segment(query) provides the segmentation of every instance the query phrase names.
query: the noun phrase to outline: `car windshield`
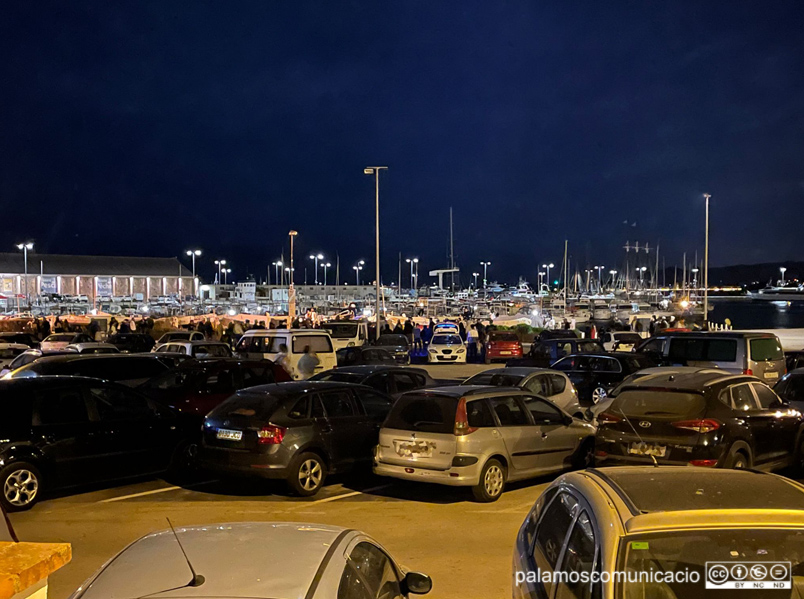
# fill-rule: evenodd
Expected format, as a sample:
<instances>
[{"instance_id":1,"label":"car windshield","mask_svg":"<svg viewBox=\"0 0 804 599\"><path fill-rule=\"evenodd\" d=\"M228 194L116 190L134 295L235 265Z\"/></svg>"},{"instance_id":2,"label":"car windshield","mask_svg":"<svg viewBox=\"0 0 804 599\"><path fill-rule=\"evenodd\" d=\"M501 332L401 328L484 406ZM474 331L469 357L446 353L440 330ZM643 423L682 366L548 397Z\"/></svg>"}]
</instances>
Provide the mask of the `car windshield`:
<instances>
[{"instance_id":1,"label":"car windshield","mask_svg":"<svg viewBox=\"0 0 804 599\"><path fill-rule=\"evenodd\" d=\"M625 389L616 398L607 411L617 414L623 414L630 417L668 417L691 416L701 413L705 408L705 401L702 395L690 392L659 389Z\"/></svg>"},{"instance_id":2,"label":"car windshield","mask_svg":"<svg viewBox=\"0 0 804 599\"><path fill-rule=\"evenodd\" d=\"M687 599L709 598L715 595L751 599L778 597L788 599L800 596L798 591L804 584L804 531L745 528L730 530L688 531L628 536L622 541L620 558L622 566L618 568L628 579L618 582L616 596L621 599L661 597L675 597ZM713 591L706 588L707 584L719 578L721 587ZM753 581L765 581L764 589L752 588ZM729 581L742 582L743 587L725 586ZM783 581L787 583L786 588L772 585ZM666 577L667 572L686 576ZM727 588L739 589L736 593L726 592Z\"/></svg>"},{"instance_id":3,"label":"car windshield","mask_svg":"<svg viewBox=\"0 0 804 599\"><path fill-rule=\"evenodd\" d=\"M322 329L323 329L329 332L332 338L341 339L350 339L357 336L358 327L357 323L326 323L322 325Z\"/></svg>"},{"instance_id":4,"label":"car windshield","mask_svg":"<svg viewBox=\"0 0 804 599\"><path fill-rule=\"evenodd\" d=\"M518 386L524 377L523 375L505 373L487 372L482 372L468 379L461 384L464 385L481 385L504 386Z\"/></svg>"},{"instance_id":5,"label":"car windshield","mask_svg":"<svg viewBox=\"0 0 804 599\"><path fill-rule=\"evenodd\" d=\"M376 345L383 346L408 346L407 338L401 334L392 334L390 335L381 335Z\"/></svg>"},{"instance_id":6,"label":"car windshield","mask_svg":"<svg viewBox=\"0 0 804 599\"><path fill-rule=\"evenodd\" d=\"M431 344L436 345L442 345L461 344L461 339L459 335L436 335L431 339Z\"/></svg>"}]
</instances>

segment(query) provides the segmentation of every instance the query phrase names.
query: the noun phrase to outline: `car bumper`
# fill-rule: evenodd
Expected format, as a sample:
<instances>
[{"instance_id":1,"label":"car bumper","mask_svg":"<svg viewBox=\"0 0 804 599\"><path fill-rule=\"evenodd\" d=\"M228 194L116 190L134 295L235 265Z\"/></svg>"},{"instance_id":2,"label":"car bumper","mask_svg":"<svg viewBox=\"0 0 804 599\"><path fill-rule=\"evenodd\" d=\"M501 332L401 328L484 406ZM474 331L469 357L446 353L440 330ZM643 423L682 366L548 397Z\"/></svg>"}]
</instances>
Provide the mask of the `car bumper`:
<instances>
[{"instance_id":1,"label":"car bumper","mask_svg":"<svg viewBox=\"0 0 804 599\"><path fill-rule=\"evenodd\" d=\"M199 452L198 465L202 469L222 475L253 478L274 479L283 479L288 477L289 473L288 464L284 462L273 462L258 454L236 452L206 447L202 447Z\"/></svg>"},{"instance_id":2,"label":"car bumper","mask_svg":"<svg viewBox=\"0 0 804 599\"><path fill-rule=\"evenodd\" d=\"M411 481L439 484L449 486L473 486L478 484L482 467L481 461L472 466L456 468L451 468L447 470L435 470L387 464L375 460L373 464L373 472L377 475Z\"/></svg>"},{"instance_id":3,"label":"car bumper","mask_svg":"<svg viewBox=\"0 0 804 599\"><path fill-rule=\"evenodd\" d=\"M652 464L681 466L692 465L692 461L706 461L709 467L724 467L727 457L723 448L717 446L713 447L675 445L667 444L668 451L666 456L653 458L647 455L637 455L628 453L623 443L612 443L598 438L596 445L596 455L595 460L598 465L654 465Z\"/></svg>"},{"instance_id":4,"label":"car bumper","mask_svg":"<svg viewBox=\"0 0 804 599\"><path fill-rule=\"evenodd\" d=\"M466 354L441 355L439 354L428 354L428 361L432 363L466 363Z\"/></svg>"}]
</instances>

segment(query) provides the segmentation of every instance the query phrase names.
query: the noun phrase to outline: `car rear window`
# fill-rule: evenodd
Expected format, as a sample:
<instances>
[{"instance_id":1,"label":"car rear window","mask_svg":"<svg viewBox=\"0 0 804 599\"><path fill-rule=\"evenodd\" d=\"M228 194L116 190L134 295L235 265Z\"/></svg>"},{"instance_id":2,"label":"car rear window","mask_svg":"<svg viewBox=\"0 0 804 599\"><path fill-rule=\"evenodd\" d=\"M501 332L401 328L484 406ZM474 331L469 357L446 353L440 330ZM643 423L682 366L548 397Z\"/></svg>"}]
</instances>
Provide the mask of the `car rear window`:
<instances>
[{"instance_id":1,"label":"car rear window","mask_svg":"<svg viewBox=\"0 0 804 599\"><path fill-rule=\"evenodd\" d=\"M618 395L607 411L617 414L636 417L670 417L693 416L703 412L705 408L705 401L702 395L696 393L682 392L660 389L641 389L637 390L625 390Z\"/></svg>"},{"instance_id":2,"label":"car rear window","mask_svg":"<svg viewBox=\"0 0 804 599\"><path fill-rule=\"evenodd\" d=\"M222 344L211 344L207 345L198 345L193 347L193 354L197 357L227 357L231 356L231 352L227 346Z\"/></svg>"},{"instance_id":3,"label":"car rear window","mask_svg":"<svg viewBox=\"0 0 804 599\"><path fill-rule=\"evenodd\" d=\"M395 403L384 424L384 428L413 431L449 434L453 433L458 399L454 397L409 394L402 397Z\"/></svg>"},{"instance_id":4,"label":"car rear window","mask_svg":"<svg viewBox=\"0 0 804 599\"><path fill-rule=\"evenodd\" d=\"M253 420L258 421L264 421L271 418L279 404L279 398L267 394L247 393L242 393L230 397L210 412L207 418L245 422Z\"/></svg>"},{"instance_id":5,"label":"car rear window","mask_svg":"<svg viewBox=\"0 0 804 599\"><path fill-rule=\"evenodd\" d=\"M292 351L296 354L303 353L306 347L309 347L312 352L319 353L328 353L333 351L331 341L329 336L321 335L294 335L292 342Z\"/></svg>"},{"instance_id":6,"label":"car rear window","mask_svg":"<svg viewBox=\"0 0 804 599\"><path fill-rule=\"evenodd\" d=\"M351 383L360 384L363 379L362 375L355 373L332 371L325 371L312 377L312 380L325 381L329 381L345 383Z\"/></svg>"},{"instance_id":7,"label":"car rear window","mask_svg":"<svg viewBox=\"0 0 804 599\"><path fill-rule=\"evenodd\" d=\"M515 333L505 332L493 332L489 334L489 339L494 341L498 341L517 342L518 338Z\"/></svg>"},{"instance_id":8,"label":"car rear window","mask_svg":"<svg viewBox=\"0 0 804 599\"><path fill-rule=\"evenodd\" d=\"M488 372L484 373L480 373L465 381L462 385L481 385L504 386L518 386L518 385L524 377L523 375L515 374Z\"/></svg>"},{"instance_id":9,"label":"car rear window","mask_svg":"<svg viewBox=\"0 0 804 599\"><path fill-rule=\"evenodd\" d=\"M672 338L670 341L669 358L685 361L735 362L737 353L737 339L691 338Z\"/></svg>"},{"instance_id":10,"label":"car rear window","mask_svg":"<svg viewBox=\"0 0 804 599\"><path fill-rule=\"evenodd\" d=\"M784 354L779 342L776 338L758 338L750 340L750 352L752 361L777 360L784 360Z\"/></svg>"},{"instance_id":11,"label":"car rear window","mask_svg":"<svg viewBox=\"0 0 804 599\"><path fill-rule=\"evenodd\" d=\"M408 344L407 338L403 335L399 334L394 334L390 335L382 335L380 336L376 345L383 346L407 346Z\"/></svg>"}]
</instances>

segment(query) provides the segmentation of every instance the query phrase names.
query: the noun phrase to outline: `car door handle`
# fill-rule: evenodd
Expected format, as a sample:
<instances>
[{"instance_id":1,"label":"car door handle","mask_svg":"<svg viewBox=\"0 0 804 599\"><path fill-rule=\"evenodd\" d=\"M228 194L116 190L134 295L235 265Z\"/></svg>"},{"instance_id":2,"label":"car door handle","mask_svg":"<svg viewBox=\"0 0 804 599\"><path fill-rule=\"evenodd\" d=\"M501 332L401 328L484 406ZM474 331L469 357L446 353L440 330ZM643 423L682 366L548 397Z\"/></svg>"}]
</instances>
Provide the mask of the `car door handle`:
<instances>
[{"instance_id":1,"label":"car door handle","mask_svg":"<svg viewBox=\"0 0 804 599\"><path fill-rule=\"evenodd\" d=\"M495 429L492 430L492 435L495 437L499 437L499 432Z\"/></svg>"},{"instance_id":2,"label":"car door handle","mask_svg":"<svg viewBox=\"0 0 804 599\"><path fill-rule=\"evenodd\" d=\"M543 439L547 439L548 436L546 432L542 432L541 434L541 438Z\"/></svg>"}]
</instances>

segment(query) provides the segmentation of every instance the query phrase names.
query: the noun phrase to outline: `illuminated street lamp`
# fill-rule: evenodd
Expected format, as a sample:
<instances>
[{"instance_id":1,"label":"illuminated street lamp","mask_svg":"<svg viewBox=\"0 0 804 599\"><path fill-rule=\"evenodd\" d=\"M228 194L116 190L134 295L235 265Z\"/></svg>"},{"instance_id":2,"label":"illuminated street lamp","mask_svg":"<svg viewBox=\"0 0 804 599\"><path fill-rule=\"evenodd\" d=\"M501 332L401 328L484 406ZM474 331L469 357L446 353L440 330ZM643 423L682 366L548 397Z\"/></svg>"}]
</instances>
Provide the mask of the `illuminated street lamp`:
<instances>
[{"instance_id":1,"label":"illuminated street lamp","mask_svg":"<svg viewBox=\"0 0 804 599\"><path fill-rule=\"evenodd\" d=\"M541 292L541 288L544 282L544 278L546 273L543 271L539 271L538 274L539 279L538 280L539 292Z\"/></svg>"},{"instance_id":2,"label":"illuminated street lamp","mask_svg":"<svg viewBox=\"0 0 804 599\"><path fill-rule=\"evenodd\" d=\"M360 261L358 264L353 266L353 270L355 270L356 278L356 285L360 286L360 272L363 268L364 261Z\"/></svg>"},{"instance_id":3,"label":"illuminated street lamp","mask_svg":"<svg viewBox=\"0 0 804 599\"><path fill-rule=\"evenodd\" d=\"M696 267L697 268L692 268L691 271L693 274L693 288L696 289L698 288L697 274L700 270Z\"/></svg>"},{"instance_id":4,"label":"illuminated street lamp","mask_svg":"<svg viewBox=\"0 0 804 599\"><path fill-rule=\"evenodd\" d=\"M612 283L611 286L613 290L616 282L615 277L617 273L617 270L610 270L609 273L611 276Z\"/></svg>"},{"instance_id":5,"label":"illuminated street lamp","mask_svg":"<svg viewBox=\"0 0 804 599\"><path fill-rule=\"evenodd\" d=\"M17 249L23 251L24 255L24 269L25 291L26 301L28 306L30 306L30 297L28 287L28 264L27 255L28 251L33 249L34 245L33 242L24 242L16 245Z\"/></svg>"},{"instance_id":6,"label":"illuminated street lamp","mask_svg":"<svg viewBox=\"0 0 804 599\"><path fill-rule=\"evenodd\" d=\"M554 263L550 263L548 264L544 264L543 263L542 268L546 269L546 275L548 290L549 290L551 286L550 283L550 269L554 267Z\"/></svg>"},{"instance_id":7,"label":"illuminated street lamp","mask_svg":"<svg viewBox=\"0 0 804 599\"><path fill-rule=\"evenodd\" d=\"M380 263L380 239L379 226L380 222L379 217L379 175L381 170L387 170L388 166L374 166L364 168L364 175L375 175L375 254L376 276L376 307L375 311L376 323L376 339L378 340L381 332L380 319L381 292Z\"/></svg>"},{"instance_id":8,"label":"illuminated street lamp","mask_svg":"<svg viewBox=\"0 0 804 599\"><path fill-rule=\"evenodd\" d=\"M785 284L785 275L787 268L785 267L781 267L779 268L781 275L781 286L784 286Z\"/></svg>"},{"instance_id":9,"label":"illuminated street lamp","mask_svg":"<svg viewBox=\"0 0 804 599\"><path fill-rule=\"evenodd\" d=\"M410 273L411 289L416 289L415 278L417 277L417 273L413 272L415 267L417 270L417 267L419 260L418 258L409 258L404 261L410 264Z\"/></svg>"},{"instance_id":10,"label":"illuminated street lamp","mask_svg":"<svg viewBox=\"0 0 804 599\"><path fill-rule=\"evenodd\" d=\"M648 269L644 266L642 267L637 269L639 273L640 279L640 283L641 285L644 281L643 279L644 275L644 272Z\"/></svg>"},{"instance_id":11,"label":"illuminated street lamp","mask_svg":"<svg viewBox=\"0 0 804 599\"><path fill-rule=\"evenodd\" d=\"M276 285L280 285L281 284L280 280L280 276L281 270L283 266L283 262L280 260L271 263L275 268Z\"/></svg>"},{"instance_id":12,"label":"illuminated street lamp","mask_svg":"<svg viewBox=\"0 0 804 599\"><path fill-rule=\"evenodd\" d=\"M224 278L224 285L228 284L227 283L227 275L232 272L232 269L230 268L226 268L228 269L222 269L222 273Z\"/></svg>"},{"instance_id":13,"label":"illuminated street lamp","mask_svg":"<svg viewBox=\"0 0 804 599\"><path fill-rule=\"evenodd\" d=\"M708 315L708 285L709 263L709 207L711 194L706 193L704 194L705 202L705 239L704 262L704 317L704 330L709 330Z\"/></svg>"},{"instance_id":14,"label":"illuminated street lamp","mask_svg":"<svg viewBox=\"0 0 804 599\"><path fill-rule=\"evenodd\" d=\"M474 278L474 286L476 290L477 288L477 281L479 274L480 273L474 272L473 271L472 275Z\"/></svg>"},{"instance_id":15,"label":"illuminated street lamp","mask_svg":"<svg viewBox=\"0 0 804 599\"><path fill-rule=\"evenodd\" d=\"M331 268L331 263L327 262L328 263L323 263L319 266L324 269L324 280L323 284L326 285L327 283L327 270L330 266Z\"/></svg>"},{"instance_id":16,"label":"illuminated street lamp","mask_svg":"<svg viewBox=\"0 0 804 599\"><path fill-rule=\"evenodd\" d=\"M196 296L196 289L197 285L195 267L195 261L196 257L201 255L202 251L199 249L195 249L193 250L187 250L185 255L191 256L192 260L192 266L193 288L193 295Z\"/></svg>"},{"instance_id":17,"label":"illuminated street lamp","mask_svg":"<svg viewBox=\"0 0 804 599\"><path fill-rule=\"evenodd\" d=\"M483 284L484 290L487 286L487 268L491 265L491 261L481 261L480 263L483 267L484 272L483 277Z\"/></svg>"},{"instance_id":18,"label":"illuminated street lamp","mask_svg":"<svg viewBox=\"0 0 804 599\"><path fill-rule=\"evenodd\" d=\"M601 265L593 267L598 271L598 288L602 290L602 278L601 273L603 272L601 271L605 269L605 266Z\"/></svg>"},{"instance_id":19,"label":"illuminated street lamp","mask_svg":"<svg viewBox=\"0 0 804 599\"><path fill-rule=\"evenodd\" d=\"M314 270L315 274L315 284L317 285L319 281L318 280L318 261L324 259L324 256L320 253L318 254L309 256L309 259L314 260L315 266Z\"/></svg>"},{"instance_id":20,"label":"illuminated street lamp","mask_svg":"<svg viewBox=\"0 0 804 599\"><path fill-rule=\"evenodd\" d=\"M298 232L294 230L290 230L288 234L290 241L290 266L289 277L288 304L288 315L287 328L290 329L295 318L296 314L296 302L294 281L295 277L294 258L294 238L298 236Z\"/></svg>"},{"instance_id":21,"label":"illuminated street lamp","mask_svg":"<svg viewBox=\"0 0 804 599\"><path fill-rule=\"evenodd\" d=\"M217 282L220 283L221 281L221 271L222 267L226 265L226 260L224 259L220 259L222 260L215 260L214 263L218 268L218 275Z\"/></svg>"}]
</instances>

